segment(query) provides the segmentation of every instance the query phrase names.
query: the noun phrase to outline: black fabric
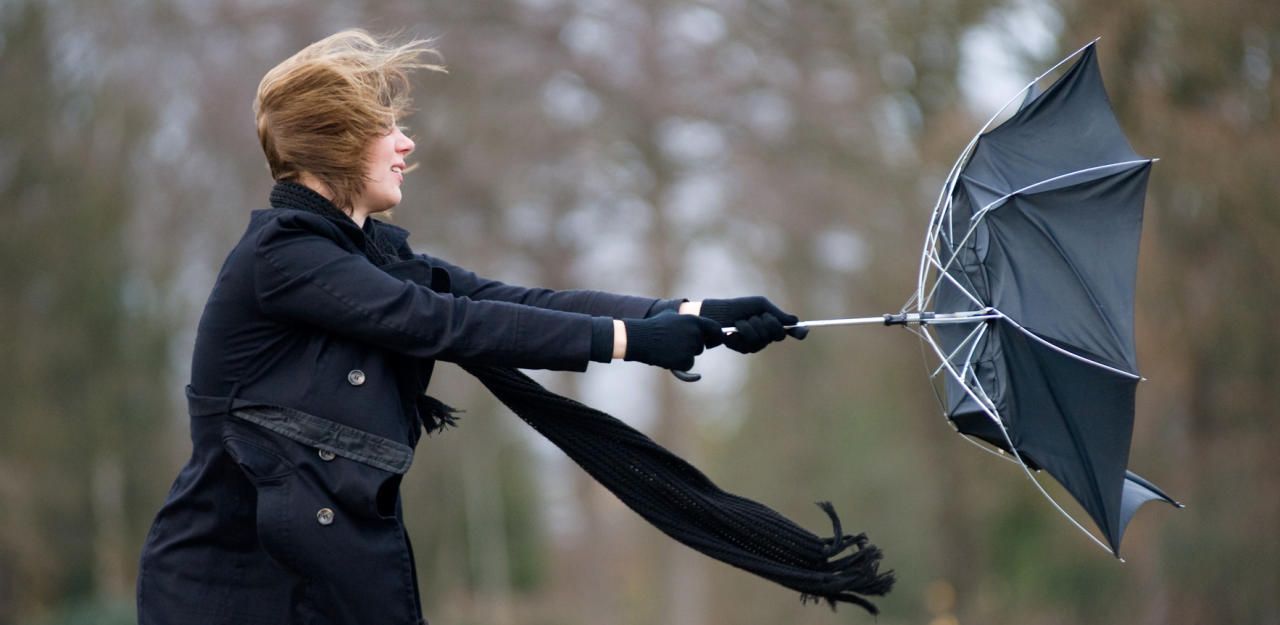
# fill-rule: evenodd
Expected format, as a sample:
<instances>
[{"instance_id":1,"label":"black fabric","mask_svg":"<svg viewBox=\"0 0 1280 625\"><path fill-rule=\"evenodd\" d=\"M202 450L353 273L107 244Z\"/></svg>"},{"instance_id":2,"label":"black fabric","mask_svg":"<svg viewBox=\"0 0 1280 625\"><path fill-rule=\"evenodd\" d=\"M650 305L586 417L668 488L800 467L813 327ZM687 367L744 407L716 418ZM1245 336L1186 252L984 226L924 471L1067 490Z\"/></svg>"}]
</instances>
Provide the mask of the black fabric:
<instances>
[{"instance_id":1,"label":"black fabric","mask_svg":"<svg viewBox=\"0 0 1280 625\"><path fill-rule=\"evenodd\" d=\"M787 325L792 325L798 322L798 318L783 311L764 296L748 296L739 298L723 299L707 299L702 302L700 315L715 320L723 326L730 326L737 321L761 314L771 314Z\"/></svg>"},{"instance_id":2,"label":"black fabric","mask_svg":"<svg viewBox=\"0 0 1280 625\"><path fill-rule=\"evenodd\" d=\"M995 308L1012 319L991 321L976 348L970 341L971 325L935 325L935 330L956 371L965 371L966 385L946 378L946 412L961 432L1018 454L1033 468L1043 468L1066 488L1091 516L1116 556L1127 521L1142 502L1168 498L1158 491L1126 477L1138 377L1133 324L1138 249L1150 162L1134 152L1113 116L1092 45L1047 91L1029 93L1013 117L980 137L951 197L951 211L939 228L941 252L949 278L939 279L935 309L950 312ZM988 395L1012 441L1013 447L969 390L977 386ZM975 302L954 285L959 284L982 302Z\"/></svg>"},{"instance_id":3,"label":"black fabric","mask_svg":"<svg viewBox=\"0 0 1280 625\"><path fill-rule=\"evenodd\" d=\"M138 625L335 625L341 623L379 623L417 625L424 623L397 488L402 475L375 465L399 465L395 446L369 446L366 437L346 438L347 428L335 422L334 438L310 429L317 421L309 418L302 428L269 429L243 418L243 410L261 404L253 401L197 395L187 387L193 455L179 475L146 538L137 577ZM331 524L317 522L320 510L327 510ZM228 419L228 409L242 414ZM314 445L301 438L316 438Z\"/></svg>"},{"instance_id":4,"label":"black fabric","mask_svg":"<svg viewBox=\"0 0 1280 625\"><path fill-rule=\"evenodd\" d=\"M725 341L726 346L741 353L755 353L762 350L771 343L782 341L786 336L786 332L781 321L772 314L765 313L740 320L733 324L736 331L726 336Z\"/></svg>"},{"instance_id":5,"label":"black fabric","mask_svg":"<svg viewBox=\"0 0 1280 625\"><path fill-rule=\"evenodd\" d=\"M1017 376L1017 384L1008 391L1008 409L1010 432L1019 449L1052 475L1070 492L1079 494L1077 498L1110 540L1113 551L1118 551L1118 522L1123 482L1129 454L1137 380L1107 371L1065 355L1011 327L1008 323L999 323L998 333L1003 346L1008 370Z\"/></svg>"},{"instance_id":6,"label":"black fabric","mask_svg":"<svg viewBox=\"0 0 1280 625\"><path fill-rule=\"evenodd\" d=\"M299 208L315 212L340 221L350 221L350 217L319 193L304 185L293 181L281 181L274 185L270 193L269 201L272 206ZM374 264L381 266L397 260L397 238L402 238L404 231L396 227L367 218L361 229L364 236L362 241L364 252Z\"/></svg>"},{"instance_id":7,"label":"black fabric","mask_svg":"<svg viewBox=\"0 0 1280 625\"><path fill-rule=\"evenodd\" d=\"M674 298L670 299L659 299L654 302L644 316L651 317L666 311L678 312L680 305L690 300L686 298Z\"/></svg>"},{"instance_id":8,"label":"black fabric","mask_svg":"<svg viewBox=\"0 0 1280 625\"><path fill-rule=\"evenodd\" d=\"M598 317L592 320L591 354L591 361L607 363L612 360L614 338L614 325L612 319L604 317Z\"/></svg>"},{"instance_id":9,"label":"black fabric","mask_svg":"<svg viewBox=\"0 0 1280 625\"><path fill-rule=\"evenodd\" d=\"M894 573L878 571L882 553L863 534L845 535L833 508L827 503L820 504L834 524L834 536L821 538L762 504L722 491L697 469L626 424L606 414L549 391L515 369L462 358L451 359L473 375L518 416L552 442L625 503L661 531L704 554L803 593L801 598L826 600L833 608L839 602L853 603L877 614L877 608L864 597L885 595L894 585ZM690 352L721 337L720 327L709 319L665 311L644 320L626 319L630 355L633 327L641 345L652 341L656 332L680 331L687 335ZM365 247L366 256L376 265L386 265L387 257ZM370 218L366 224L365 233L387 226ZM309 202L322 196L304 194ZM331 214L331 205L317 208ZM310 202L300 207L316 210Z\"/></svg>"},{"instance_id":10,"label":"black fabric","mask_svg":"<svg viewBox=\"0 0 1280 625\"><path fill-rule=\"evenodd\" d=\"M845 535L831 504L819 504L834 523L833 537L820 538L762 504L721 490L699 470L619 420L580 403L551 393L517 370L498 367L464 366L513 412L558 447L638 514L669 536L709 556L798 591L807 598L854 603L876 614L878 609L864 597L885 595L894 583L893 572L879 572L881 553L863 534Z\"/></svg>"},{"instance_id":11,"label":"black fabric","mask_svg":"<svg viewBox=\"0 0 1280 625\"><path fill-rule=\"evenodd\" d=\"M1121 511L1119 521L1119 534L1123 534L1129 522L1140 507L1147 502L1156 501L1161 501L1179 508L1185 507L1164 492L1157 486L1131 471L1126 471L1126 475L1121 502Z\"/></svg>"},{"instance_id":12,"label":"black fabric","mask_svg":"<svg viewBox=\"0 0 1280 625\"><path fill-rule=\"evenodd\" d=\"M404 474L412 463L413 449L406 445L290 408L279 406L252 406L233 410L232 415L307 445L397 474Z\"/></svg>"},{"instance_id":13,"label":"black fabric","mask_svg":"<svg viewBox=\"0 0 1280 625\"><path fill-rule=\"evenodd\" d=\"M721 329L713 320L669 311L649 318L624 320L627 339L625 359L679 371L686 371L694 365L695 356L702 353L705 348L717 346L725 339Z\"/></svg>"}]
</instances>

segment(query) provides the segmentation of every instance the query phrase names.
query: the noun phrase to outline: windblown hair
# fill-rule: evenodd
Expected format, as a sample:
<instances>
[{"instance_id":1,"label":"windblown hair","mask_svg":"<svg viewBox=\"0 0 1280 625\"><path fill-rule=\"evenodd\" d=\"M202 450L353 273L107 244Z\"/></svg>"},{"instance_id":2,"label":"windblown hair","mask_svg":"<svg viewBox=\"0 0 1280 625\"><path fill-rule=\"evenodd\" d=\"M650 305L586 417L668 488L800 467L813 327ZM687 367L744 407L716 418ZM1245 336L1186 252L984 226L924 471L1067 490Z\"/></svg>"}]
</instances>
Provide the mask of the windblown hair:
<instances>
[{"instance_id":1,"label":"windblown hair","mask_svg":"<svg viewBox=\"0 0 1280 625\"><path fill-rule=\"evenodd\" d=\"M259 85L254 104L257 132L274 180L296 180L306 171L330 188L334 205L348 211L365 186L364 155L373 139L391 132L397 119L411 111L409 72L418 68L444 72L443 66L422 61L423 55L440 56L425 40L413 40L400 44L373 37L361 29L342 31L309 45L267 72Z\"/></svg>"}]
</instances>

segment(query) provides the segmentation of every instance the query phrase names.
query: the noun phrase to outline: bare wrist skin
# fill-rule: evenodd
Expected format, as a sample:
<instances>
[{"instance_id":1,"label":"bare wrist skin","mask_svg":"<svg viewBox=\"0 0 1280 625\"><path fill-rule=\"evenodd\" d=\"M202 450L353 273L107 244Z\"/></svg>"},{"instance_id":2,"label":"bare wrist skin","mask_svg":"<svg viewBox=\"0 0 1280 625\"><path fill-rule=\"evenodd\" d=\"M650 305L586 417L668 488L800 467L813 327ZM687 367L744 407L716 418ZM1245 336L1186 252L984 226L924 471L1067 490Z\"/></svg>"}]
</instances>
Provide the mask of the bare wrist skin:
<instances>
[{"instance_id":1,"label":"bare wrist skin","mask_svg":"<svg viewBox=\"0 0 1280 625\"><path fill-rule=\"evenodd\" d=\"M627 339L625 325L622 320L613 319L614 336L614 340L612 357L615 359L621 359L625 357L627 344Z\"/></svg>"},{"instance_id":2,"label":"bare wrist skin","mask_svg":"<svg viewBox=\"0 0 1280 625\"><path fill-rule=\"evenodd\" d=\"M700 315L702 305L702 301L687 301L682 303L681 303L678 309L679 314Z\"/></svg>"}]
</instances>

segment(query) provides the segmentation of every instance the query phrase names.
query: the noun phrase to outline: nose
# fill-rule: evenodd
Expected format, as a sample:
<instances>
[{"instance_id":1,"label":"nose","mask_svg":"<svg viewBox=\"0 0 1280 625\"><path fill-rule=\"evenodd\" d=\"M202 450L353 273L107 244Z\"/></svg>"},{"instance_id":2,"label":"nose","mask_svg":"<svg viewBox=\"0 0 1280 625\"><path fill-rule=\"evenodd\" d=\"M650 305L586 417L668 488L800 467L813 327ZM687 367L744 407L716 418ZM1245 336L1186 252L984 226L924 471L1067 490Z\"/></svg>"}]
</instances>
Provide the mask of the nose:
<instances>
[{"instance_id":1,"label":"nose","mask_svg":"<svg viewBox=\"0 0 1280 625\"><path fill-rule=\"evenodd\" d=\"M397 153L406 156L413 152L415 148L415 143L398 128L396 129L398 136L396 143L396 149Z\"/></svg>"}]
</instances>

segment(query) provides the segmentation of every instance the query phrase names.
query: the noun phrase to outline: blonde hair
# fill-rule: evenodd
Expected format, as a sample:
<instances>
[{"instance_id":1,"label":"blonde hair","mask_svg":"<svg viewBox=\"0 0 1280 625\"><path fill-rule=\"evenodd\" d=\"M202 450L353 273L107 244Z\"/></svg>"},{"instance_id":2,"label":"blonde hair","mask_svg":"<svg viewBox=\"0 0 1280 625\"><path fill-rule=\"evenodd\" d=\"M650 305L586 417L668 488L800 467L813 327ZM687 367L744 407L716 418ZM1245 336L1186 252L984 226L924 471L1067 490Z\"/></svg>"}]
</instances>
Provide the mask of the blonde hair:
<instances>
[{"instance_id":1,"label":"blonde hair","mask_svg":"<svg viewBox=\"0 0 1280 625\"><path fill-rule=\"evenodd\" d=\"M360 28L339 32L309 45L267 72L259 85L253 107L258 135L274 180L297 180L304 172L313 175L331 190L334 204L346 211L364 188L364 153L374 138L390 133L396 120L409 112L411 103L409 73L417 68L444 72L443 66L422 62L422 55L440 56L425 40L414 40L401 44L375 38Z\"/></svg>"}]
</instances>

